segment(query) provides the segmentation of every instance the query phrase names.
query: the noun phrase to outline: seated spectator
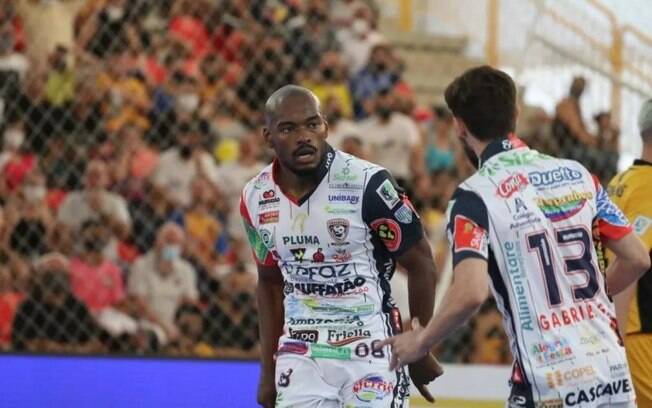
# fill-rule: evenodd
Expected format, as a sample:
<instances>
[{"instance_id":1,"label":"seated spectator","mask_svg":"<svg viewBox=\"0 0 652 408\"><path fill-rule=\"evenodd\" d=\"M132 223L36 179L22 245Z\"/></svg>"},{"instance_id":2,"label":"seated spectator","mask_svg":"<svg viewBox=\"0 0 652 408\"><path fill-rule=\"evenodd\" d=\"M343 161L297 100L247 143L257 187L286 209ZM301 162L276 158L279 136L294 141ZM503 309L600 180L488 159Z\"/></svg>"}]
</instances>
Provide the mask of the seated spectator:
<instances>
[{"instance_id":1,"label":"seated spectator","mask_svg":"<svg viewBox=\"0 0 652 408\"><path fill-rule=\"evenodd\" d=\"M190 51L192 59L196 61L200 60L208 51L210 47L209 32L203 20L206 16L205 4L201 1L191 0L176 1L173 7L168 29L168 33L177 40L182 42L184 46Z\"/></svg>"},{"instance_id":2,"label":"seated spectator","mask_svg":"<svg viewBox=\"0 0 652 408\"><path fill-rule=\"evenodd\" d=\"M132 50L140 48L140 39L137 34L135 23L137 2L130 2L126 0L108 0L104 2L95 2L100 3L101 7L96 7L92 10L91 15L87 16L84 21L80 30L79 41L81 46L98 58L105 58L114 44L128 45Z\"/></svg>"},{"instance_id":3,"label":"seated spectator","mask_svg":"<svg viewBox=\"0 0 652 408\"><path fill-rule=\"evenodd\" d=\"M611 117L611 112L607 111L602 111L595 115L594 119L597 125L597 143L600 150L613 152L617 153L619 150L619 141L620 133L619 129L612 124Z\"/></svg>"},{"instance_id":4,"label":"seated spectator","mask_svg":"<svg viewBox=\"0 0 652 408\"><path fill-rule=\"evenodd\" d=\"M379 92L393 88L400 78L399 73L396 66L397 62L393 55L390 47L385 44L377 44L373 49L367 65L350 79L350 85L354 103L354 115L357 120L363 119L369 115L370 111L370 106Z\"/></svg>"},{"instance_id":5,"label":"seated spectator","mask_svg":"<svg viewBox=\"0 0 652 408\"><path fill-rule=\"evenodd\" d=\"M54 231L55 222L54 217L46 203L46 197L47 191L43 174L36 168L25 176L19 190L9 197L5 208L6 236L8 247L16 254L26 259L35 259L49 251L51 235Z\"/></svg>"},{"instance_id":6,"label":"seated spectator","mask_svg":"<svg viewBox=\"0 0 652 408\"><path fill-rule=\"evenodd\" d=\"M196 301L198 297L195 272L191 264L184 260L181 256L183 250L185 238L184 234L180 227L172 223L167 223L162 226L157 235L155 247L140 258L133 264L128 282L128 290L139 302L145 306L147 316L154 322L164 327L167 333L177 333L177 328L175 324L175 313L178 307L185 301Z\"/></svg>"},{"instance_id":7,"label":"seated spectator","mask_svg":"<svg viewBox=\"0 0 652 408\"><path fill-rule=\"evenodd\" d=\"M88 220L83 223L77 235L83 247L78 256L74 256L70 261L71 286L75 296L86 304L92 312L96 314L106 308L117 307L125 298L125 293L122 272L118 266L104 257L103 251L108 242L110 235L106 226L99 221L93 220Z\"/></svg>"},{"instance_id":8,"label":"seated spectator","mask_svg":"<svg viewBox=\"0 0 652 408\"><path fill-rule=\"evenodd\" d=\"M188 208L191 202L191 186L194 179L199 175L206 177L213 183L217 185L218 175L218 170L213 158L201 145L201 136L196 122L180 124L177 135L177 146L168 149L162 153L151 179L155 187L161 190L172 208Z\"/></svg>"},{"instance_id":9,"label":"seated spectator","mask_svg":"<svg viewBox=\"0 0 652 408\"><path fill-rule=\"evenodd\" d=\"M253 287L249 278L244 280L227 278L221 282L213 281L211 286L212 294L206 312L208 324L207 330L211 344L215 347L219 355L225 357L235 357L256 356L256 347L258 343L257 316L254 298L252 294ZM249 274L242 263L232 274ZM236 284L244 282L246 286L242 287Z\"/></svg>"},{"instance_id":10,"label":"seated spectator","mask_svg":"<svg viewBox=\"0 0 652 408\"><path fill-rule=\"evenodd\" d=\"M13 283L12 274L9 265L5 264L0 264L0 351L7 351L11 344L12 329L14 317L18 306L24 297L24 293L18 290Z\"/></svg>"},{"instance_id":11,"label":"seated spectator","mask_svg":"<svg viewBox=\"0 0 652 408\"><path fill-rule=\"evenodd\" d=\"M199 176L193 181L191 203L187 210L173 215L172 219L184 228L187 235L186 252L191 259L205 271L210 273L216 266L220 258L228 250L228 242L226 232L223 224L217 215L217 204L222 200L218 200L215 188L206 178Z\"/></svg>"},{"instance_id":12,"label":"seated spectator","mask_svg":"<svg viewBox=\"0 0 652 408\"><path fill-rule=\"evenodd\" d=\"M382 91L376 98L373 105L373 115L360 124L360 134L371 161L387 168L396 179L405 189L413 178L423 174L423 160L421 134L412 118L399 112L395 111L395 98L392 91Z\"/></svg>"},{"instance_id":13,"label":"seated spectator","mask_svg":"<svg viewBox=\"0 0 652 408\"><path fill-rule=\"evenodd\" d=\"M120 187L120 191L128 198L135 196L142 196L147 179L153 174L159 159L159 153L144 142L141 130L134 126L125 126L113 141L116 151L115 163L113 167L113 178Z\"/></svg>"},{"instance_id":14,"label":"seated spectator","mask_svg":"<svg viewBox=\"0 0 652 408\"><path fill-rule=\"evenodd\" d=\"M116 239L125 239L129 234L131 227L131 220L125 199L119 195L108 191L109 179L108 169L103 161L93 160L88 163L84 177L84 189L80 191L75 191L68 193L58 211L57 220L64 233L70 236L78 234L83 224L88 221L97 221L108 227L115 238L110 240L106 253L112 257L115 253Z\"/></svg>"},{"instance_id":15,"label":"seated spectator","mask_svg":"<svg viewBox=\"0 0 652 408\"><path fill-rule=\"evenodd\" d=\"M312 77L306 80L301 84L313 91L323 105L327 103L330 99L335 99L339 106L343 117L348 118L352 118L352 99L348 87L346 71L340 60L339 54L335 52L327 52L322 55L317 71L313 73Z\"/></svg>"},{"instance_id":16,"label":"seated spectator","mask_svg":"<svg viewBox=\"0 0 652 408\"><path fill-rule=\"evenodd\" d=\"M144 79L131 69L133 64L129 53L117 45L111 48L111 53L106 60L106 71L100 74L97 81L98 90L104 97L103 111L106 121L106 131L111 132L116 131L128 124L137 126L142 129L148 129L150 125L148 114L151 103Z\"/></svg>"},{"instance_id":17,"label":"seated spectator","mask_svg":"<svg viewBox=\"0 0 652 408\"><path fill-rule=\"evenodd\" d=\"M341 143L340 148L345 153L364 159L366 159L367 155L364 151L364 147L362 141L358 136L353 135L349 135L344 137Z\"/></svg>"},{"instance_id":18,"label":"seated spectator","mask_svg":"<svg viewBox=\"0 0 652 408\"><path fill-rule=\"evenodd\" d=\"M427 150L426 151L426 167L429 172L452 169L455 165L453 147L452 143L453 137L453 116L444 106L435 106L433 110L434 115L429 133Z\"/></svg>"},{"instance_id":19,"label":"seated spectator","mask_svg":"<svg viewBox=\"0 0 652 408\"><path fill-rule=\"evenodd\" d=\"M64 47L58 46L49 57L49 70L46 79L44 93L45 99L52 107L59 107L72 101L74 97L75 83L75 71L69 66L68 59L68 50Z\"/></svg>"},{"instance_id":20,"label":"seated spectator","mask_svg":"<svg viewBox=\"0 0 652 408\"><path fill-rule=\"evenodd\" d=\"M132 197L129 203L129 211L133 220L133 225L131 241L136 245L141 253L149 252L156 240L157 231L172 215L172 209L161 190L154 187L148 181L144 186L143 195L139 197Z\"/></svg>"},{"instance_id":21,"label":"seated spectator","mask_svg":"<svg viewBox=\"0 0 652 408\"><path fill-rule=\"evenodd\" d=\"M360 128L358 123L352 120L350 116L345 116L344 113L345 109L342 104L342 100L332 97L325 100L322 108L322 112L328 121L329 131L327 142L336 148L342 148L343 140L349 137L359 137Z\"/></svg>"},{"instance_id":22,"label":"seated spectator","mask_svg":"<svg viewBox=\"0 0 652 408\"><path fill-rule=\"evenodd\" d=\"M21 53L17 51L15 47L16 43L15 31L13 26L9 20L5 22L0 22L0 74L7 75L15 74L16 78L23 79L25 76L30 66L29 60Z\"/></svg>"},{"instance_id":23,"label":"seated spectator","mask_svg":"<svg viewBox=\"0 0 652 408\"><path fill-rule=\"evenodd\" d=\"M14 191L20 186L26 174L33 170L37 164L38 158L30 150L28 145L25 140L25 133L23 129L22 123L18 122L9 125L5 128L3 136L3 150L0 154L0 170L2 177L0 180L0 194L5 195Z\"/></svg>"},{"instance_id":24,"label":"seated spectator","mask_svg":"<svg viewBox=\"0 0 652 408\"><path fill-rule=\"evenodd\" d=\"M190 303L185 303L180 305L175 314L175 323L179 330L179 337L165 349L167 352L173 355L201 357L216 357L217 353L215 349L204 340L205 326L205 318L202 311L197 305Z\"/></svg>"},{"instance_id":25,"label":"seated spectator","mask_svg":"<svg viewBox=\"0 0 652 408\"><path fill-rule=\"evenodd\" d=\"M568 96L560 101L556 107L554 120L552 125L553 129L553 136L560 154L564 157L569 158L575 154L574 150L581 150L589 146L596 146L596 141L594 136L589 133L584 122L581 107L580 100L586 86L586 80L582 77L574 77L570 87ZM552 145L548 147L555 149Z\"/></svg>"},{"instance_id":26,"label":"seated spectator","mask_svg":"<svg viewBox=\"0 0 652 408\"><path fill-rule=\"evenodd\" d=\"M348 25L344 25L337 33L337 37L342 47L342 53L350 75L355 75L367 65L372 54L374 47L384 42L383 36L374 29L374 17L372 12L366 5L358 4L353 15L353 18Z\"/></svg>"},{"instance_id":27,"label":"seated spectator","mask_svg":"<svg viewBox=\"0 0 652 408\"><path fill-rule=\"evenodd\" d=\"M71 294L68 272L57 267L48 267L36 276L30 292L25 300L19 306L13 321L12 336L12 342L14 350L34 352L74 353L100 351L97 340L99 330L85 305Z\"/></svg>"},{"instance_id":28,"label":"seated spectator","mask_svg":"<svg viewBox=\"0 0 652 408\"><path fill-rule=\"evenodd\" d=\"M319 65L323 55L336 51L339 47L333 28L329 23L329 11L326 3L322 2L312 2L307 5L305 23L292 28L289 34L288 46L290 47L290 51L294 58L294 68L301 73L307 74Z\"/></svg>"},{"instance_id":29,"label":"seated spectator","mask_svg":"<svg viewBox=\"0 0 652 408\"><path fill-rule=\"evenodd\" d=\"M211 130L223 140L233 139L237 140L250 131L250 128L246 125L252 123L246 116L249 112L249 108L238 98L235 90L230 88L225 88L219 93L211 103L207 105L203 113L205 117L209 118Z\"/></svg>"},{"instance_id":30,"label":"seated spectator","mask_svg":"<svg viewBox=\"0 0 652 408\"><path fill-rule=\"evenodd\" d=\"M248 64L242 80L237 87L237 96L251 112L246 117L251 120L251 124L256 124L261 116L266 99L276 90L280 87L294 82L295 78L291 59L284 52L286 45L284 37L280 33L272 32L265 35L261 40L252 59Z\"/></svg>"}]
</instances>

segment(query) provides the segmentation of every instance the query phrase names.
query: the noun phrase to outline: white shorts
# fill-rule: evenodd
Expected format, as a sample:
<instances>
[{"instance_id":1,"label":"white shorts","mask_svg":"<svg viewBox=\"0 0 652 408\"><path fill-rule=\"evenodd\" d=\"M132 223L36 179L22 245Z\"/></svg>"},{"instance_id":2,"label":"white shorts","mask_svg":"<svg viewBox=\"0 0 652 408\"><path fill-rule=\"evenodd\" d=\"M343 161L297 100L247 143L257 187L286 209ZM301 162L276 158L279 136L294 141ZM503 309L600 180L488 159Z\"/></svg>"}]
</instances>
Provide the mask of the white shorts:
<instances>
[{"instance_id":1,"label":"white shorts","mask_svg":"<svg viewBox=\"0 0 652 408\"><path fill-rule=\"evenodd\" d=\"M405 369L389 372L387 362L349 361L330 359L316 359L294 354L282 354L277 356L276 369L277 408L289 407L298 408L354 408L358 407L373 408L409 408L409 392L410 382Z\"/></svg>"}]
</instances>

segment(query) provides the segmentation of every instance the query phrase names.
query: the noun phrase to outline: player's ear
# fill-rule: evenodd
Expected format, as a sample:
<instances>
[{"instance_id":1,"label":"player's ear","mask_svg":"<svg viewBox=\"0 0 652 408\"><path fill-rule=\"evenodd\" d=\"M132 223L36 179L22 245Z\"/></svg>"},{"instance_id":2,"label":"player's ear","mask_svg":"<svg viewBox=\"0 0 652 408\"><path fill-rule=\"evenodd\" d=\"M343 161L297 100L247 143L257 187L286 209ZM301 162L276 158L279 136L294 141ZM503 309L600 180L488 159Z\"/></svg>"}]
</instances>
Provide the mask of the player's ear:
<instances>
[{"instance_id":1,"label":"player's ear","mask_svg":"<svg viewBox=\"0 0 652 408\"><path fill-rule=\"evenodd\" d=\"M273 149L274 147L274 145L272 140L271 133L268 127L263 127L262 132L265 142L269 148Z\"/></svg>"},{"instance_id":2,"label":"player's ear","mask_svg":"<svg viewBox=\"0 0 652 408\"><path fill-rule=\"evenodd\" d=\"M456 130L458 137L463 138L468 134L468 130L465 123L464 122L461 118L454 116L453 118L455 130Z\"/></svg>"}]
</instances>

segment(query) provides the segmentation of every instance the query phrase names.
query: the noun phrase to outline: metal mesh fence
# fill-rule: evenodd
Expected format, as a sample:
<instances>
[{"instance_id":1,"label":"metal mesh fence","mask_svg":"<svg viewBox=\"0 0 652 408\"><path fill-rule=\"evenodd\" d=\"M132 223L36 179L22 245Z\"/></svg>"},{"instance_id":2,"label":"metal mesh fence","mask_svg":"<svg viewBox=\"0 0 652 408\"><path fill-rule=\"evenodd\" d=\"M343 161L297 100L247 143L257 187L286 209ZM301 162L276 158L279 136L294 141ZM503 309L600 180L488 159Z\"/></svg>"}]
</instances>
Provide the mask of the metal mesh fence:
<instances>
[{"instance_id":1,"label":"metal mesh fence","mask_svg":"<svg viewBox=\"0 0 652 408\"><path fill-rule=\"evenodd\" d=\"M317 93L330 124L330 141L333 146L387 166L407 188L421 212L433 244L438 269L449 269L443 216L447 201L460 179L471 173L452 134L452 117L443 107L414 107L414 96L403 75L405 64L376 29L378 11L373 1L209 0L10 0L0 1L0 169L0 350L69 353L124 353L211 357L257 357L256 273L237 212L240 188L272 158L261 137L262 107L269 93L288 83L300 83ZM472 322L437 351L443 361L506 364L510 357L499 314L490 302ZM378 117L401 118L392 130L378 128ZM400 270L395 277L399 304L407 298Z\"/></svg>"}]
</instances>

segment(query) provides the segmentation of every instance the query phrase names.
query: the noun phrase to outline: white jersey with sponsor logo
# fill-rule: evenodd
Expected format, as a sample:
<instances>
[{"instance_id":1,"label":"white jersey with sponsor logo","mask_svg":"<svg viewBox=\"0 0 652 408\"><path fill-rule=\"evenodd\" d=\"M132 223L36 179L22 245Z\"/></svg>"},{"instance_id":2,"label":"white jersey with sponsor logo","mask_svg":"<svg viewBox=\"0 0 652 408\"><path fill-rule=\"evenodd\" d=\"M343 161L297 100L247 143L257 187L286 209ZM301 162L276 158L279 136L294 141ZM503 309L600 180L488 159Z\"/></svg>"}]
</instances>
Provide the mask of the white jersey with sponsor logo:
<instances>
[{"instance_id":1,"label":"white jersey with sponsor logo","mask_svg":"<svg viewBox=\"0 0 652 408\"><path fill-rule=\"evenodd\" d=\"M272 163L247 184L243 192L240 209L256 260L263 265L278 265L283 275L284 283L285 329L279 343L279 353L291 353L317 358L388 362L387 350L373 351L374 343L400 331L400 316L391 299L389 282L395 269L395 257L403 253L422 238L422 226L409 201L384 168L330 148L320 168L321 181L314 191L300 199L290 197L273 181L277 163ZM406 380L398 378L395 385Z\"/></svg>"},{"instance_id":2,"label":"white jersey with sponsor logo","mask_svg":"<svg viewBox=\"0 0 652 408\"><path fill-rule=\"evenodd\" d=\"M622 342L617 334L614 306L606 293L605 281L596 247L597 236L619 239L631 230L620 210L613 205L602 188L585 168L577 162L550 157L531 150L516 138L495 141L483 152L480 169L459 187L449 205L449 228L455 265L468 257L479 257L488 261L493 293L504 320L504 324L515 360L511 406L563 406L596 407L630 401L635 398ZM514 393L514 387L527 392Z\"/></svg>"}]
</instances>

